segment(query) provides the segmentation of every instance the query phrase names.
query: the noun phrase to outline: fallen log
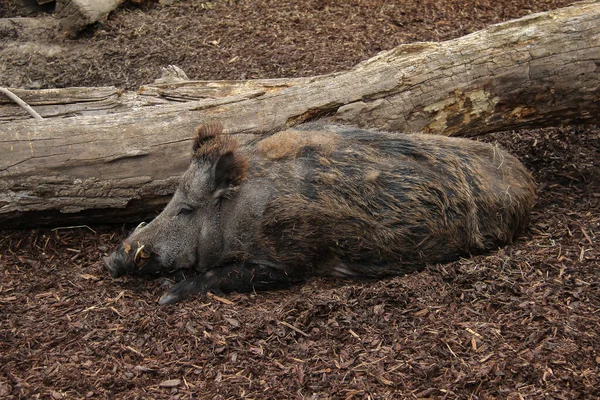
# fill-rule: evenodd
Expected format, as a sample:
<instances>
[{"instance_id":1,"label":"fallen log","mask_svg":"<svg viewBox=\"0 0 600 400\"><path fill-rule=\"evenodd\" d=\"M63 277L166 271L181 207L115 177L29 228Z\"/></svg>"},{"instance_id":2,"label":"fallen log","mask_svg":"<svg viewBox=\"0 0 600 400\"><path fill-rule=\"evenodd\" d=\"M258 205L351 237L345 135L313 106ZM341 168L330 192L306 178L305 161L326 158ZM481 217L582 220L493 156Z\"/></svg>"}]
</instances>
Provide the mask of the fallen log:
<instances>
[{"instance_id":1,"label":"fallen log","mask_svg":"<svg viewBox=\"0 0 600 400\"><path fill-rule=\"evenodd\" d=\"M6 98L0 97L1 160L0 165L0 221L4 227L126 221L143 219L163 206L174 189L176 179L188 165L190 140L194 127L204 120L219 119L228 133L240 135L267 132L319 118L386 130L421 131L437 134L471 136L491 131L598 122L600 113L599 74L600 52L600 2L588 2L499 24L461 38L440 43L418 43L400 46L364 62L349 71L308 78L246 81L196 82L173 80L146 86L135 92L121 92L114 88L75 88L34 91L11 90L36 110L45 120L35 121Z\"/></svg>"}]
</instances>

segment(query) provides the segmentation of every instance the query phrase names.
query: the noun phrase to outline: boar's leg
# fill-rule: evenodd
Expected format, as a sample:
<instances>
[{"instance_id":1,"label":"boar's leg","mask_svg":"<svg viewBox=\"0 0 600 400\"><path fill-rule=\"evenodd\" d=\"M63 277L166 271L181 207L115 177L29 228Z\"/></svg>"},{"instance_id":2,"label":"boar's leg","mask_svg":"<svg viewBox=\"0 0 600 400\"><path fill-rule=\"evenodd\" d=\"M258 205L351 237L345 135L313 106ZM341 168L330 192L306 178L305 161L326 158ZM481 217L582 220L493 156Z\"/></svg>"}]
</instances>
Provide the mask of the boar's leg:
<instances>
[{"instance_id":1,"label":"boar's leg","mask_svg":"<svg viewBox=\"0 0 600 400\"><path fill-rule=\"evenodd\" d=\"M221 292L225 293L236 292L248 292L256 290L271 290L287 288L299 280L294 278L286 273L285 270L255 262L238 262L220 267L175 284L166 292L161 297L159 301L160 305L175 303L197 294L209 292Z\"/></svg>"}]
</instances>

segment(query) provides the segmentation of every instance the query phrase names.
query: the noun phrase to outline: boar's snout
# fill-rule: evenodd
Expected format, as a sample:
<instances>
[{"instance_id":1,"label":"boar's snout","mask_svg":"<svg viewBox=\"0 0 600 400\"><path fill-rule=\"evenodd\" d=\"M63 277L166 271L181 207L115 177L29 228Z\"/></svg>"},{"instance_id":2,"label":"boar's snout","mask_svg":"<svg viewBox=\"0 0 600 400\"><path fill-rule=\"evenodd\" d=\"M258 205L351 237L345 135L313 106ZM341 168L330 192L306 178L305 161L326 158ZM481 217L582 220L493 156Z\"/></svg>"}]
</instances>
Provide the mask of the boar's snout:
<instances>
[{"instance_id":1,"label":"boar's snout","mask_svg":"<svg viewBox=\"0 0 600 400\"><path fill-rule=\"evenodd\" d=\"M128 273L141 273L144 266L147 262L154 254L146 245L139 245L134 249L129 243L124 243L120 247L109 256L104 258L104 262L108 270L113 278L117 278Z\"/></svg>"},{"instance_id":2,"label":"boar's snout","mask_svg":"<svg viewBox=\"0 0 600 400\"><path fill-rule=\"evenodd\" d=\"M113 278L118 278L126 273L124 258L121 251L116 251L110 256L104 257L104 261L105 265Z\"/></svg>"}]
</instances>

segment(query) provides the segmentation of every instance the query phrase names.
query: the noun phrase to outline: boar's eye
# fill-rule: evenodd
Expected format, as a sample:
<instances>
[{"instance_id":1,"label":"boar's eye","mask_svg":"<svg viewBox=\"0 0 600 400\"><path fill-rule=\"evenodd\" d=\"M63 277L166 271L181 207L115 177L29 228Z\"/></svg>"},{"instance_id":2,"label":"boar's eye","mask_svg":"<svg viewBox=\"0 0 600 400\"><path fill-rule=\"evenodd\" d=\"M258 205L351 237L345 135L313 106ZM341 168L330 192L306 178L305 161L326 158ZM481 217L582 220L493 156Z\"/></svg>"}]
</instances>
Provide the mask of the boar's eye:
<instances>
[{"instance_id":1,"label":"boar's eye","mask_svg":"<svg viewBox=\"0 0 600 400\"><path fill-rule=\"evenodd\" d=\"M182 206L177 215L191 215L194 211L195 210L191 207L186 205L187 206Z\"/></svg>"}]
</instances>

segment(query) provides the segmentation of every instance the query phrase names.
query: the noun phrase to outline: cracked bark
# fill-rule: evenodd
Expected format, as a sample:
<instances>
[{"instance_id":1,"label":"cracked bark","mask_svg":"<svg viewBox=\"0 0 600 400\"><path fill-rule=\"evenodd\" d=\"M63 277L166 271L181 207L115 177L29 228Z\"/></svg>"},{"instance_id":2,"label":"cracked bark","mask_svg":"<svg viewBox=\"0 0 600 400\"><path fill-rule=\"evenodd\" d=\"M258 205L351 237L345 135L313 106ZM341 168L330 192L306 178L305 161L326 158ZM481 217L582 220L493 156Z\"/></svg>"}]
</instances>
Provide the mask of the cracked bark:
<instances>
[{"instance_id":1,"label":"cracked bark","mask_svg":"<svg viewBox=\"0 0 600 400\"><path fill-rule=\"evenodd\" d=\"M272 131L317 118L386 130L423 131L436 134L470 136L493 131L584 123L598 124L600 113L599 73L600 59L600 2L588 2L503 23L458 39L440 43L420 43L404 45L363 62L350 71L308 78L245 81L192 82L163 79L161 83L146 86L135 92L121 92L114 88L79 88L33 91L11 89L44 117L43 121L32 121L24 111L0 96L0 222L11 227L139 220L161 209L174 189L177 178L188 166L190 138L195 126L204 120L219 119L227 131L243 140L252 134Z\"/></svg>"}]
</instances>

